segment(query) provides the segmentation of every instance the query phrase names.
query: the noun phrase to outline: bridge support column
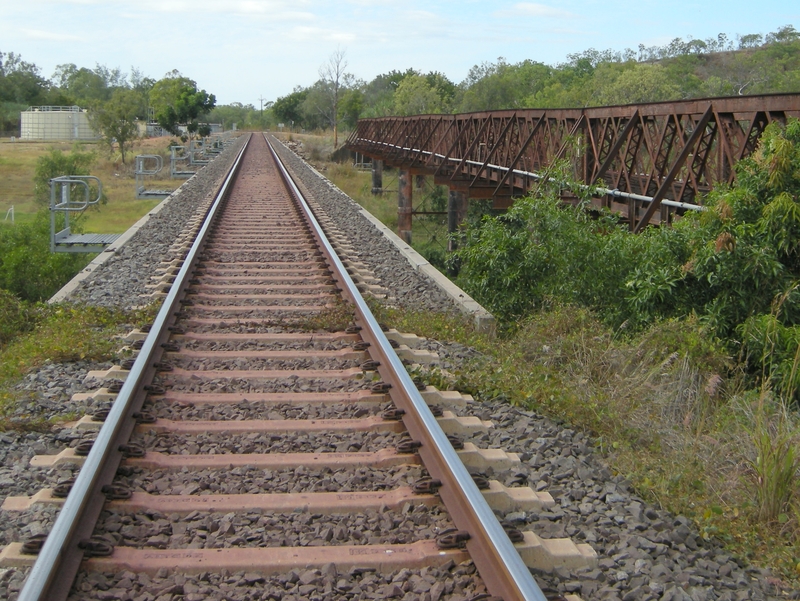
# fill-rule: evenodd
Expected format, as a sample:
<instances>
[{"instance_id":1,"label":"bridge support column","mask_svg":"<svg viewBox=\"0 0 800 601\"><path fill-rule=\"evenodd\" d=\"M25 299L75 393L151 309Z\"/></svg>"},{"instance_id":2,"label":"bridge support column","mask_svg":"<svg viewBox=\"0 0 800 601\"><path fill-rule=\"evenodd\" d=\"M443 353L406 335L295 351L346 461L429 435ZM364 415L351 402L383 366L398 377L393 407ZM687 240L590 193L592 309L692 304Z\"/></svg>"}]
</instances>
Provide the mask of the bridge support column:
<instances>
[{"instance_id":1,"label":"bridge support column","mask_svg":"<svg viewBox=\"0 0 800 601\"><path fill-rule=\"evenodd\" d=\"M372 186L371 193L374 195L381 195L383 192L382 180L383 170L383 161L373 158L372 163Z\"/></svg>"},{"instance_id":2,"label":"bridge support column","mask_svg":"<svg viewBox=\"0 0 800 601\"><path fill-rule=\"evenodd\" d=\"M452 234L456 232L461 224L466 220L468 205L468 197L466 193L455 189L450 189L448 199L448 234ZM448 239L448 250L451 251L455 250L457 245L453 239Z\"/></svg>"},{"instance_id":3,"label":"bridge support column","mask_svg":"<svg viewBox=\"0 0 800 601\"><path fill-rule=\"evenodd\" d=\"M412 202L413 198L412 185L412 174L407 170L399 170L398 203L398 234L406 243L411 244L412 230Z\"/></svg>"}]
</instances>

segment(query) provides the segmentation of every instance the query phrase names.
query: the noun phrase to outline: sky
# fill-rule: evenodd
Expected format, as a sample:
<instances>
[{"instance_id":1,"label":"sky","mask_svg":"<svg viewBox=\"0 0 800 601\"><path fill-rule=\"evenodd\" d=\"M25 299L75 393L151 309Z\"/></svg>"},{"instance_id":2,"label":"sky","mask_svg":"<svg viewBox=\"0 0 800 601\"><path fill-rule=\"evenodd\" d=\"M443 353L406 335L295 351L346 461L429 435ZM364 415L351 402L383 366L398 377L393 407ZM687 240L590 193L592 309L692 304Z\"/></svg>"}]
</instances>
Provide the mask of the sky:
<instances>
[{"instance_id":1,"label":"sky","mask_svg":"<svg viewBox=\"0 0 800 601\"><path fill-rule=\"evenodd\" d=\"M238 102L255 106L291 93L296 86L310 87L319 77L319 69L338 49L345 52L348 72L365 81L393 70L439 71L456 83L463 81L472 66L504 57L511 64L527 59L554 65L565 61L567 56L590 48L619 50L665 44L675 38L705 39L724 32L729 38L752 33L766 34L788 24L800 30L800 0L611 0L523 2L505 1L340 0L333 2L313 0L0 0L0 52L13 52L38 65L42 75L50 79L59 63L91 68L98 64L128 72L133 67L156 80L175 69L197 82L198 87L216 95L217 105Z\"/></svg>"}]
</instances>

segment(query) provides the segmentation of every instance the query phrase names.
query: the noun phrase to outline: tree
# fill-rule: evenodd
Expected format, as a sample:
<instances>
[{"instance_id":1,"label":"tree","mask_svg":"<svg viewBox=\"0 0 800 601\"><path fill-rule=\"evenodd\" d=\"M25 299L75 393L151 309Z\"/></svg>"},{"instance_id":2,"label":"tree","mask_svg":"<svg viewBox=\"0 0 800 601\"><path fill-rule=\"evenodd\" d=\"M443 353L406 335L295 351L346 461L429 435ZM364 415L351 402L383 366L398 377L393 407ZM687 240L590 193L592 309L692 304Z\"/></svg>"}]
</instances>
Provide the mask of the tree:
<instances>
[{"instance_id":1,"label":"tree","mask_svg":"<svg viewBox=\"0 0 800 601\"><path fill-rule=\"evenodd\" d=\"M310 90L300 87L296 87L291 94L277 99L272 106L272 110L276 118L281 122L290 124L301 123L303 118L301 107L308 96Z\"/></svg>"},{"instance_id":2,"label":"tree","mask_svg":"<svg viewBox=\"0 0 800 601\"><path fill-rule=\"evenodd\" d=\"M767 44L791 42L800 39L800 32L796 31L792 25L787 25L778 29L778 31L767 34L765 40Z\"/></svg>"},{"instance_id":3,"label":"tree","mask_svg":"<svg viewBox=\"0 0 800 601\"><path fill-rule=\"evenodd\" d=\"M315 84L308 89L305 99L299 108L301 115L301 121L304 127L308 129L325 129L331 127L334 120L330 113L332 109L328 92L325 84L322 80L318 80Z\"/></svg>"},{"instance_id":4,"label":"tree","mask_svg":"<svg viewBox=\"0 0 800 601\"><path fill-rule=\"evenodd\" d=\"M199 131L200 127L198 118L213 109L216 103L215 96L197 88L196 82L183 76L177 71L173 71L154 84L150 91L150 103L154 113L154 117L161 127L174 135L179 135L185 139L185 134L182 135L181 126L185 127L191 136Z\"/></svg>"},{"instance_id":5,"label":"tree","mask_svg":"<svg viewBox=\"0 0 800 601\"><path fill-rule=\"evenodd\" d=\"M51 148L48 154L40 156L37 160L34 175L34 193L36 202L40 205L45 207L49 205L50 199L50 179L66 175L88 175L90 168L95 162L95 154L91 152L83 152L77 147L67 154L59 150Z\"/></svg>"},{"instance_id":6,"label":"tree","mask_svg":"<svg viewBox=\"0 0 800 601\"><path fill-rule=\"evenodd\" d=\"M540 63L527 60L514 65L507 64L503 58L499 58L496 64L484 63L471 69L467 79L462 84L463 91L458 108L459 111L468 112L483 110L514 108L524 106L527 98L542 89L551 76L552 68Z\"/></svg>"},{"instance_id":7,"label":"tree","mask_svg":"<svg viewBox=\"0 0 800 601\"><path fill-rule=\"evenodd\" d=\"M334 149L338 147L339 104L343 90L352 77L344 71L348 64L346 58L346 51L338 47L324 65L320 67L319 74L322 87L324 102L320 102L316 107L332 126L334 135Z\"/></svg>"},{"instance_id":8,"label":"tree","mask_svg":"<svg viewBox=\"0 0 800 601\"><path fill-rule=\"evenodd\" d=\"M403 79L394 95L394 102L395 114L401 115L434 114L443 113L444 103L442 98L424 75L414 75Z\"/></svg>"},{"instance_id":9,"label":"tree","mask_svg":"<svg viewBox=\"0 0 800 601\"><path fill-rule=\"evenodd\" d=\"M139 104L139 116L149 121L150 113L150 99L149 101L150 92L156 82L153 78L144 76L138 69L131 67L130 88L137 96Z\"/></svg>"},{"instance_id":10,"label":"tree","mask_svg":"<svg viewBox=\"0 0 800 601\"><path fill-rule=\"evenodd\" d=\"M217 106L209 113L208 118L210 122L221 123L225 130L232 128L234 124L241 130L250 123L255 121L258 111L254 106L250 104L245 105L235 102L228 105Z\"/></svg>"},{"instance_id":11,"label":"tree","mask_svg":"<svg viewBox=\"0 0 800 601\"><path fill-rule=\"evenodd\" d=\"M363 108L362 115L368 117L380 117L390 115L394 113L394 103L393 98L396 91L403 79L412 75L420 75L417 71L409 68L404 72L393 70L388 73L376 76L372 81L362 87L363 97Z\"/></svg>"},{"instance_id":12,"label":"tree","mask_svg":"<svg viewBox=\"0 0 800 601\"><path fill-rule=\"evenodd\" d=\"M763 36L760 34L746 34L748 35L739 36L739 49L742 50L750 48L756 48L761 46L763 42Z\"/></svg>"},{"instance_id":13,"label":"tree","mask_svg":"<svg viewBox=\"0 0 800 601\"><path fill-rule=\"evenodd\" d=\"M134 90L122 88L114 91L109 101L103 103L99 102L94 104L88 114L89 121L92 127L102 138L109 148L113 148L114 142L118 143L123 165L125 161L125 148L137 137L138 131L136 119L141 116L141 106L139 94Z\"/></svg>"},{"instance_id":14,"label":"tree","mask_svg":"<svg viewBox=\"0 0 800 601\"><path fill-rule=\"evenodd\" d=\"M79 69L75 64L61 64L57 66L52 78L60 90L72 98L74 103L87 106L100 101L104 101L109 99L114 89L120 87L127 87L126 77L118 68L112 69L99 65L93 70L84 67Z\"/></svg>"},{"instance_id":15,"label":"tree","mask_svg":"<svg viewBox=\"0 0 800 601\"><path fill-rule=\"evenodd\" d=\"M661 64L636 64L624 71L612 82L600 90L597 104L605 105L626 104L662 101L679 98L680 90L670 79L667 72Z\"/></svg>"},{"instance_id":16,"label":"tree","mask_svg":"<svg viewBox=\"0 0 800 601\"><path fill-rule=\"evenodd\" d=\"M340 103L340 108L339 112L340 118L347 128L354 128L364 108L364 94L358 89L351 89L346 91Z\"/></svg>"},{"instance_id":17,"label":"tree","mask_svg":"<svg viewBox=\"0 0 800 601\"><path fill-rule=\"evenodd\" d=\"M22 60L21 56L12 52L6 54L0 51L0 102L11 102L19 104L41 104L45 99L50 87L48 82L41 76L39 67L34 64Z\"/></svg>"}]
</instances>

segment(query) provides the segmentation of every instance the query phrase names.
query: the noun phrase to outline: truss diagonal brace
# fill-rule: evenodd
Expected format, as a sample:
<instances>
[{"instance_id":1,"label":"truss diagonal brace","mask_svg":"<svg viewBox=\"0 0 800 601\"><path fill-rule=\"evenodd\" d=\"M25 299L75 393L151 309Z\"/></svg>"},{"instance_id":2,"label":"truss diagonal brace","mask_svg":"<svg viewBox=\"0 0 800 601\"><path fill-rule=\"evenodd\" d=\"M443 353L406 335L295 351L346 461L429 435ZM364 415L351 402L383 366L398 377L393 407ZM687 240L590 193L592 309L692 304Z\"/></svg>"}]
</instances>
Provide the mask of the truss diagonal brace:
<instances>
[{"instance_id":1,"label":"truss diagonal brace","mask_svg":"<svg viewBox=\"0 0 800 601\"><path fill-rule=\"evenodd\" d=\"M599 179L603 177L614 161L626 140L628 139L632 130L637 124L639 117L639 109L637 108L614 143L607 156L595 175L588 184L593 186Z\"/></svg>"},{"instance_id":2,"label":"truss diagonal brace","mask_svg":"<svg viewBox=\"0 0 800 601\"><path fill-rule=\"evenodd\" d=\"M460 173L470 154L481 140L481 136L491 121L491 116L486 116L479 130L465 152L450 178L451 182Z\"/></svg>"},{"instance_id":3,"label":"truss diagonal brace","mask_svg":"<svg viewBox=\"0 0 800 601\"><path fill-rule=\"evenodd\" d=\"M503 176L493 194L494 195L498 194L500 190L512 175L514 170L541 126L545 122L546 113L543 113L539 118L530 132L524 143L521 146L516 156ZM513 194L513 182L511 186Z\"/></svg>"},{"instance_id":4,"label":"truss diagonal brace","mask_svg":"<svg viewBox=\"0 0 800 601\"><path fill-rule=\"evenodd\" d=\"M509 131L516 121L516 112L514 112L507 122L500 135L488 154L486 160L485 160L470 184L470 186L474 186L476 182L481 176L489 163L503 142L505 142L505 138Z\"/></svg>"},{"instance_id":5,"label":"truss diagonal brace","mask_svg":"<svg viewBox=\"0 0 800 601\"><path fill-rule=\"evenodd\" d=\"M676 159L656 193L653 197L649 207L642 218L636 225L633 232L638 233L647 225L652 217L659 208L663 199L678 173L685 163L687 158L701 138L713 114L713 105L709 104L703 115L696 124L694 130Z\"/></svg>"}]
</instances>

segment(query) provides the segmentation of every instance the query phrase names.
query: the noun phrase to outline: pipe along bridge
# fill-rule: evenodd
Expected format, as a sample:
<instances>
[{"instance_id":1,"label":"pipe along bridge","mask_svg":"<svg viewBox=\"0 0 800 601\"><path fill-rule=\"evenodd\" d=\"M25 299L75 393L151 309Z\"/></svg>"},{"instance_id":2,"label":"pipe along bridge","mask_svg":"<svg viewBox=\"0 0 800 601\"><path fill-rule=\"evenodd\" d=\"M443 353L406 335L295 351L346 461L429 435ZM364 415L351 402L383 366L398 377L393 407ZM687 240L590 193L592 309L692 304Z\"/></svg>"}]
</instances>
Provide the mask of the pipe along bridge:
<instances>
[{"instance_id":1,"label":"pipe along bridge","mask_svg":"<svg viewBox=\"0 0 800 601\"><path fill-rule=\"evenodd\" d=\"M399 234L410 242L412 209L412 176L433 176L435 184L449 186L448 222L451 233L465 218L469 199L492 199L494 208L506 208L546 178L557 160L567 160L575 180L598 188L591 204L618 212L634 233L651 224L669 223L687 210L702 210L703 197L715 186L735 181L734 164L752 153L765 126L775 121L785 123L788 117L800 117L800 94L775 94L576 109L520 109L449 115L425 115L361 119L345 145L352 151L372 158L373 194L381 191L383 165L399 168L398 212ZM566 191L561 197L569 203L578 201Z\"/></svg>"}]
</instances>

